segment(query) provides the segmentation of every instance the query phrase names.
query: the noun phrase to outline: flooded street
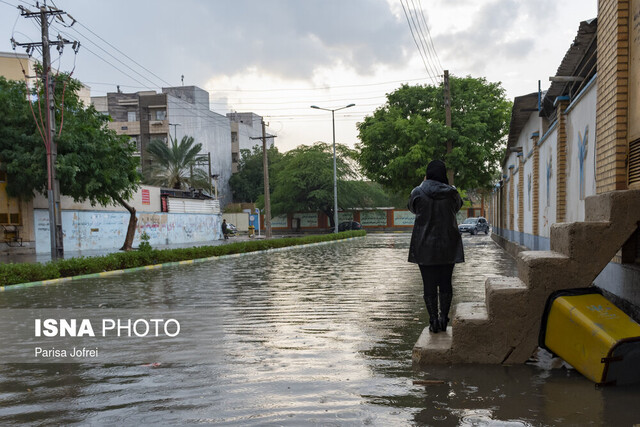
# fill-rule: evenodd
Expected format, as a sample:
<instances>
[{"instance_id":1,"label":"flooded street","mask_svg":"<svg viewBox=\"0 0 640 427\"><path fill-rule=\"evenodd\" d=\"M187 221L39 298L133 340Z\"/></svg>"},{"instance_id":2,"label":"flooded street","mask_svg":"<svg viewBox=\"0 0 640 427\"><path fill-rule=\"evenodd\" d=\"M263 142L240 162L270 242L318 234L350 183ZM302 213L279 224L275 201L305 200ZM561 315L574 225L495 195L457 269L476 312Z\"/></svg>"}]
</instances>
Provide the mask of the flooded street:
<instances>
[{"instance_id":1,"label":"flooded street","mask_svg":"<svg viewBox=\"0 0 640 427\"><path fill-rule=\"evenodd\" d=\"M85 308L191 310L194 317L203 317L204 335L210 338L212 351L192 363L132 364L123 359L120 363L0 364L0 424L180 425L185 424L263 425L509 425L632 425L640 422L636 407L640 399L640 386L596 389L592 383L574 370L544 369L534 366L437 366L420 369L412 367L410 351L428 320L422 297L422 285L418 266L407 263L409 234L372 234L363 239L247 256L43 287L0 292L1 308ZM454 271L454 303L484 300L484 280L491 275L516 275L515 262L487 236L464 236L466 263L457 265ZM414 385L414 380L443 380L443 385Z\"/></svg>"}]
</instances>

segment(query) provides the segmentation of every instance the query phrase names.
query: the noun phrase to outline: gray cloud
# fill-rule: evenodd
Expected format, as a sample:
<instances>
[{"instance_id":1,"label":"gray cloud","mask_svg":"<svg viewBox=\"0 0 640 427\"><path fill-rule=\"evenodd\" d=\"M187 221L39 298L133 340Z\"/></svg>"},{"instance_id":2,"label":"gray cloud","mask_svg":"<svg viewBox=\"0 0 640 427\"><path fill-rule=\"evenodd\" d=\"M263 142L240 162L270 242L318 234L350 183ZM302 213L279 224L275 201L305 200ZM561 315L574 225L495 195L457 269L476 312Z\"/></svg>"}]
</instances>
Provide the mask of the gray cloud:
<instances>
[{"instance_id":1,"label":"gray cloud","mask_svg":"<svg viewBox=\"0 0 640 427\"><path fill-rule=\"evenodd\" d=\"M188 0L177 2L171 0L88 2L76 0L58 0L57 4L85 25L162 78L173 84L179 84L181 74L185 74L185 84L200 84L213 75L230 75L254 67L263 72L286 78L308 78L317 67L346 63L361 75L371 74L373 65L382 64L400 67L406 63L412 54L410 33L404 21L396 18L385 0L269 0L202 1ZM103 80L114 74L114 70L85 50L78 66L99 63L92 71L92 80ZM87 42L86 47L138 79L142 79ZM81 26L76 28L88 38L96 38Z\"/></svg>"},{"instance_id":2,"label":"gray cloud","mask_svg":"<svg viewBox=\"0 0 640 427\"><path fill-rule=\"evenodd\" d=\"M476 14L470 27L465 30L438 36L435 40L444 57L456 58L461 63L478 72L482 72L490 61L497 57L507 60L523 59L527 57L535 45L535 34L513 38L507 34L519 24L518 19L532 20L540 24L540 30L544 24L542 19L545 13L555 9L555 4L550 0L543 0L532 2L525 0L498 0L488 3L484 3L480 11Z\"/></svg>"}]
</instances>

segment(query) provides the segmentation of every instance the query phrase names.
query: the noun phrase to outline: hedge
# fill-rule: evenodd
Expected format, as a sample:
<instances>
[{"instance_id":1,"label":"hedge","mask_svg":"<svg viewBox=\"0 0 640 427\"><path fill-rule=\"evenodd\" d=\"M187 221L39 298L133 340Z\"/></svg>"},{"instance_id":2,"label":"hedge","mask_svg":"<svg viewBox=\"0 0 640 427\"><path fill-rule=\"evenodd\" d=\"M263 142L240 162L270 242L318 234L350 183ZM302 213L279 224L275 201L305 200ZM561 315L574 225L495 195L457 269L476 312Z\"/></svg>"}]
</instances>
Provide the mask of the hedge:
<instances>
[{"instance_id":1,"label":"hedge","mask_svg":"<svg viewBox=\"0 0 640 427\"><path fill-rule=\"evenodd\" d=\"M314 235L300 237L254 240L225 244L217 246L204 246L172 249L120 252L103 256L89 257L79 257L49 262L45 264L37 263L0 264L0 286L54 279L124 269L174 262L250 252L343 239L367 235L363 230L341 232L336 234Z\"/></svg>"}]
</instances>

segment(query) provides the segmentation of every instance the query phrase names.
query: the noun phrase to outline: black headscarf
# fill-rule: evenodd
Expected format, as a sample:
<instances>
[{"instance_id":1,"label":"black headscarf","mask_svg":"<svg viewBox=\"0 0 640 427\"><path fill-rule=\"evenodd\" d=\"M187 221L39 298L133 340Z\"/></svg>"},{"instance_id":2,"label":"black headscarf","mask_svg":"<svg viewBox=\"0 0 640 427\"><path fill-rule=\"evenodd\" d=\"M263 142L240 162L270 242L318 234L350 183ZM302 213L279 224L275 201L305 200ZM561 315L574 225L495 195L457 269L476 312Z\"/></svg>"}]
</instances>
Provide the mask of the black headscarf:
<instances>
[{"instance_id":1,"label":"black headscarf","mask_svg":"<svg viewBox=\"0 0 640 427\"><path fill-rule=\"evenodd\" d=\"M427 179L437 181L445 184L449 184L446 174L446 167L445 163L440 160L432 160L428 165L426 171L426 175Z\"/></svg>"}]
</instances>

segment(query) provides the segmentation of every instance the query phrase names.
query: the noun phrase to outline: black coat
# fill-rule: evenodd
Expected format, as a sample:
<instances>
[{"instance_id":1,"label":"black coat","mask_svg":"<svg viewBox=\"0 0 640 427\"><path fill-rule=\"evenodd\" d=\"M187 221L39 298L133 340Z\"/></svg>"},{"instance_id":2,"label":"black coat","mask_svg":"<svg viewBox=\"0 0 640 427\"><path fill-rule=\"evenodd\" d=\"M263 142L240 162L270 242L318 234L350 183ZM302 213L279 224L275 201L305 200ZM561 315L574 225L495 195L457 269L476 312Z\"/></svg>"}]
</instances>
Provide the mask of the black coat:
<instances>
[{"instance_id":1,"label":"black coat","mask_svg":"<svg viewBox=\"0 0 640 427\"><path fill-rule=\"evenodd\" d=\"M408 262L424 265L438 265L464 262L464 254L462 240L457 225L456 214L462 206L462 201L460 195L455 187L432 180L426 180L412 191L408 206L409 210L416 215L412 234Z\"/></svg>"}]
</instances>

